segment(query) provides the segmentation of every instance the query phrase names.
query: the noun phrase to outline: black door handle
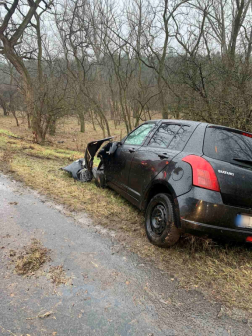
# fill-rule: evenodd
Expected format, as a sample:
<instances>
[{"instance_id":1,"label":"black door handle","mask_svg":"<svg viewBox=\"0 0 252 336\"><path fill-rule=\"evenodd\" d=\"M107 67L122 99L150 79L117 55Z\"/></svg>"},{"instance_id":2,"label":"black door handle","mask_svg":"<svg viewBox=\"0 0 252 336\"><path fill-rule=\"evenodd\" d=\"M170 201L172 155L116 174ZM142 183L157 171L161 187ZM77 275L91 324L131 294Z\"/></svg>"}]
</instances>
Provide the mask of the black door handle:
<instances>
[{"instance_id":1,"label":"black door handle","mask_svg":"<svg viewBox=\"0 0 252 336\"><path fill-rule=\"evenodd\" d=\"M166 154L168 153L164 153L162 154L158 154L159 158L162 159L167 159L170 157Z\"/></svg>"},{"instance_id":2,"label":"black door handle","mask_svg":"<svg viewBox=\"0 0 252 336\"><path fill-rule=\"evenodd\" d=\"M130 148L129 151L130 153L134 153L135 152L135 148Z\"/></svg>"}]
</instances>

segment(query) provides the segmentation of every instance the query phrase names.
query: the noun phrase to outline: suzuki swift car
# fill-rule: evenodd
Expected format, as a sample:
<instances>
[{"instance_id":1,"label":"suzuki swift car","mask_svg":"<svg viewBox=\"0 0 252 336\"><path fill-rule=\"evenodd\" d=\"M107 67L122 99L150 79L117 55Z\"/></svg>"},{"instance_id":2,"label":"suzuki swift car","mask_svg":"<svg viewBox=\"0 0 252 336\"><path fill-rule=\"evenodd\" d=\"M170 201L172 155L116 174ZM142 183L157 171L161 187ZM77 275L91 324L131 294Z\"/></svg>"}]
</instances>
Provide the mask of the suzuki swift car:
<instances>
[{"instance_id":1,"label":"suzuki swift car","mask_svg":"<svg viewBox=\"0 0 252 336\"><path fill-rule=\"evenodd\" d=\"M176 120L157 120L146 122L138 127L119 142L113 142L111 137L89 143L86 150L85 159L78 160L64 169L72 174L77 180L90 181L94 175L98 186L112 188L140 209L145 211L145 225L147 237L152 243L161 247L167 247L176 243L181 235L186 232L197 233L217 237L224 237L235 241L252 242L252 134L231 128L192 121ZM98 152L98 156L101 160L97 169L93 168L93 157L105 141L110 141Z\"/></svg>"}]
</instances>

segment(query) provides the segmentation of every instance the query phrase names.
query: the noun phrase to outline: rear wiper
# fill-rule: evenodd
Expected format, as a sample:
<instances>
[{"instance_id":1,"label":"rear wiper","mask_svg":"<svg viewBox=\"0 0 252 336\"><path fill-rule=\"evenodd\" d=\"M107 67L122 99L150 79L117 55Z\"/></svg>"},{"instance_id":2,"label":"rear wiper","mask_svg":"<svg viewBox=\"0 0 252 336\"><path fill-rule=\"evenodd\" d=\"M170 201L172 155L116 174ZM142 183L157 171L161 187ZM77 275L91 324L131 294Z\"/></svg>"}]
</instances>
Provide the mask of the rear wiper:
<instances>
[{"instance_id":1,"label":"rear wiper","mask_svg":"<svg viewBox=\"0 0 252 336\"><path fill-rule=\"evenodd\" d=\"M237 158L233 158L234 161L236 161L247 164L248 165L252 165L252 160L249 160Z\"/></svg>"}]
</instances>

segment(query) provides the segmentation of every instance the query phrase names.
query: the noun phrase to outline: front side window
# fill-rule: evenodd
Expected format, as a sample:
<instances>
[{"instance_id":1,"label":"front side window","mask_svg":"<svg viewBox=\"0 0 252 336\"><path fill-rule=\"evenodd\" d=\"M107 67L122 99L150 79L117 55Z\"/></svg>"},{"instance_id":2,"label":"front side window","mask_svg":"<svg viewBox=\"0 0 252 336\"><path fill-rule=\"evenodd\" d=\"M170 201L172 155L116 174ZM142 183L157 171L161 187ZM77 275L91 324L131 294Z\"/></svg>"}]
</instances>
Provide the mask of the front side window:
<instances>
[{"instance_id":1,"label":"front side window","mask_svg":"<svg viewBox=\"0 0 252 336\"><path fill-rule=\"evenodd\" d=\"M181 127L180 125L163 123L158 129L153 136L148 145L148 146L152 147L156 147L167 148L174 137L180 128Z\"/></svg>"},{"instance_id":2,"label":"front side window","mask_svg":"<svg viewBox=\"0 0 252 336\"><path fill-rule=\"evenodd\" d=\"M129 135L124 143L124 144L131 145L142 145L145 139L155 125L154 123L146 123L148 124L143 124L130 134Z\"/></svg>"}]
</instances>

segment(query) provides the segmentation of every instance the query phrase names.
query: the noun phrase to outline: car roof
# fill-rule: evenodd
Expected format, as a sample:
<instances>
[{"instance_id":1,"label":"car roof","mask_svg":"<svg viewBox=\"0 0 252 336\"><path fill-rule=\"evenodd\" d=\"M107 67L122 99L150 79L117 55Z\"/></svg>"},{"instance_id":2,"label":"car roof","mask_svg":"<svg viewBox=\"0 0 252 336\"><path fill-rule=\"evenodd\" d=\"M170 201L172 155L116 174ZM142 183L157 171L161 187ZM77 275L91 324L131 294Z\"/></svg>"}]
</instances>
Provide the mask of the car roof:
<instances>
[{"instance_id":1,"label":"car roof","mask_svg":"<svg viewBox=\"0 0 252 336\"><path fill-rule=\"evenodd\" d=\"M146 122L157 122L155 123L162 122L166 122L177 123L182 124L180 123L191 125L197 125L203 123L201 122L189 120L177 119L156 119L154 120L149 120Z\"/></svg>"},{"instance_id":2,"label":"car roof","mask_svg":"<svg viewBox=\"0 0 252 336\"><path fill-rule=\"evenodd\" d=\"M208 124L209 127L220 128L224 130L232 131L236 132L240 132L238 133L243 132L249 134L251 134L252 136L252 133L250 132L239 129L229 127L221 125L212 124Z\"/></svg>"},{"instance_id":3,"label":"car roof","mask_svg":"<svg viewBox=\"0 0 252 336\"><path fill-rule=\"evenodd\" d=\"M153 120L149 120L145 122L153 122L157 123L162 122L168 122L182 124L192 125L196 126L200 124L210 127L213 127L226 129L231 131L240 132L245 132L249 134L252 134L251 132L240 130L242 129L238 129L222 125L214 124L203 122L189 120L177 119L157 119Z\"/></svg>"}]
</instances>

